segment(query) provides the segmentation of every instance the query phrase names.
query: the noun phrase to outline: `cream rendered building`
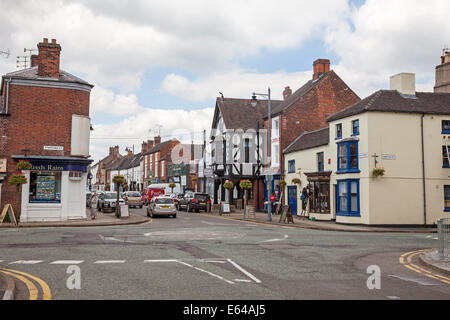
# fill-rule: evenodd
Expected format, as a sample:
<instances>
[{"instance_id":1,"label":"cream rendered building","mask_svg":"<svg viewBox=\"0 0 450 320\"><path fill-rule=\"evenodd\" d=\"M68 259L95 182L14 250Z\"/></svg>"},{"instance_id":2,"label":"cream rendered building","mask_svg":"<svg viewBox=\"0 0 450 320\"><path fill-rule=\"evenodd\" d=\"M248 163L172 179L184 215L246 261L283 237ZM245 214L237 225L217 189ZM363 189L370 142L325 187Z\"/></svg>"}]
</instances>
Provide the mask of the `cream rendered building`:
<instances>
[{"instance_id":1,"label":"cream rendered building","mask_svg":"<svg viewBox=\"0 0 450 320\"><path fill-rule=\"evenodd\" d=\"M319 131L304 134L285 149L286 181L289 185L293 177L301 178L302 186L311 185L310 216L318 220L334 220L338 223L372 225L434 225L439 218L450 216L450 172L448 152L450 148L450 93L425 93L415 92L415 75L403 73L391 78L391 90L380 90L363 100L329 117L329 127ZM384 176L374 177L372 172L376 168L385 170ZM301 211L300 190L297 190L297 210ZM289 163L295 160L295 173L289 173ZM323 165L319 169L318 156L323 151ZM328 139L322 135L326 130L329 134ZM285 203L294 202L288 196Z\"/></svg>"}]
</instances>

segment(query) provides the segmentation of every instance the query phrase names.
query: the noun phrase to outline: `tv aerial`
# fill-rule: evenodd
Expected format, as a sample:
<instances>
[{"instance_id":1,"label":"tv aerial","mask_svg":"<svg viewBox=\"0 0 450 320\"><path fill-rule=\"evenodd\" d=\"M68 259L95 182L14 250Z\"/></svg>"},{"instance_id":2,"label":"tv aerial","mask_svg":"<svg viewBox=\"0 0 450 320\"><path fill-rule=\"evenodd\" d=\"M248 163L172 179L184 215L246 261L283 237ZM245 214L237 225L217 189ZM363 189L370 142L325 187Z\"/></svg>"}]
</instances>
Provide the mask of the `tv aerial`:
<instances>
[{"instance_id":1,"label":"tv aerial","mask_svg":"<svg viewBox=\"0 0 450 320\"><path fill-rule=\"evenodd\" d=\"M33 52L38 50L36 49L30 49L24 48L24 53L29 52L29 55L19 56L17 56L17 63L16 67L18 68L23 67L25 70L30 62L31 64L31 57ZM31 68L31 65L30 66Z\"/></svg>"},{"instance_id":2,"label":"tv aerial","mask_svg":"<svg viewBox=\"0 0 450 320\"><path fill-rule=\"evenodd\" d=\"M6 55L6 57L7 59L10 55L10 51L8 48L7 51L4 51L0 50L0 56L2 54Z\"/></svg>"}]
</instances>

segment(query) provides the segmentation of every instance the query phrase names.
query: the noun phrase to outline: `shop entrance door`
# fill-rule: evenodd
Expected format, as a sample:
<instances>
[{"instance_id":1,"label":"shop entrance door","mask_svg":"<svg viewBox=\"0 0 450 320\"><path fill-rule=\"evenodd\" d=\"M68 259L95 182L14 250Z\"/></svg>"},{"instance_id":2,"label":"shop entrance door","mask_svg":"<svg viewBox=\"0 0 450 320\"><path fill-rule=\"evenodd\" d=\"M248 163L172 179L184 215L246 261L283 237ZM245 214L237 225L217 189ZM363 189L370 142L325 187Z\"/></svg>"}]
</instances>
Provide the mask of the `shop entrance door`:
<instances>
[{"instance_id":1,"label":"shop entrance door","mask_svg":"<svg viewBox=\"0 0 450 320\"><path fill-rule=\"evenodd\" d=\"M288 204L290 205L292 212L293 216L297 214L297 186L288 186Z\"/></svg>"}]
</instances>

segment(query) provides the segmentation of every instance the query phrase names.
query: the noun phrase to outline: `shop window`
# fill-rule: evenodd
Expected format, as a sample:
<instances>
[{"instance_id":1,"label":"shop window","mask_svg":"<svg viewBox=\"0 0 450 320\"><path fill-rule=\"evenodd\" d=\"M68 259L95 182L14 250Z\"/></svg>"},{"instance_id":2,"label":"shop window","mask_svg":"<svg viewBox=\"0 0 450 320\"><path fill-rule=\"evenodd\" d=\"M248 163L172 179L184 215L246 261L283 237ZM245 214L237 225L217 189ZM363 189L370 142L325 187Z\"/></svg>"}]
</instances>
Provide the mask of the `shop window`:
<instances>
[{"instance_id":1,"label":"shop window","mask_svg":"<svg viewBox=\"0 0 450 320\"><path fill-rule=\"evenodd\" d=\"M340 123L338 124L336 124L336 139L341 139L342 137L342 124Z\"/></svg>"},{"instance_id":2,"label":"shop window","mask_svg":"<svg viewBox=\"0 0 450 320\"><path fill-rule=\"evenodd\" d=\"M450 134L450 120L442 120L442 134Z\"/></svg>"},{"instance_id":3,"label":"shop window","mask_svg":"<svg viewBox=\"0 0 450 320\"><path fill-rule=\"evenodd\" d=\"M311 193L310 196L310 211L313 213L330 213L330 185L329 181L325 182L320 181L320 182L315 181L309 183L309 188Z\"/></svg>"},{"instance_id":4,"label":"shop window","mask_svg":"<svg viewBox=\"0 0 450 320\"><path fill-rule=\"evenodd\" d=\"M69 174L69 179L72 180L81 180L82 178L82 172L74 171L70 171Z\"/></svg>"},{"instance_id":5,"label":"shop window","mask_svg":"<svg viewBox=\"0 0 450 320\"><path fill-rule=\"evenodd\" d=\"M347 141L345 142L338 143L338 153L337 172L338 174L347 173L359 173L358 152L358 141Z\"/></svg>"},{"instance_id":6,"label":"shop window","mask_svg":"<svg viewBox=\"0 0 450 320\"><path fill-rule=\"evenodd\" d=\"M444 210L448 212L450 212L450 185L445 185L444 188Z\"/></svg>"},{"instance_id":7,"label":"shop window","mask_svg":"<svg viewBox=\"0 0 450 320\"><path fill-rule=\"evenodd\" d=\"M30 172L30 178L29 203L61 203L61 172L40 172Z\"/></svg>"},{"instance_id":8,"label":"shop window","mask_svg":"<svg viewBox=\"0 0 450 320\"><path fill-rule=\"evenodd\" d=\"M317 171L319 172L323 172L324 170L324 153L322 152L318 153L317 154Z\"/></svg>"},{"instance_id":9,"label":"shop window","mask_svg":"<svg viewBox=\"0 0 450 320\"><path fill-rule=\"evenodd\" d=\"M289 160L288 163L288 173L295 173L295 160Z\"/></svg>"},{"instance_id":10,"label":"shop window","mask_svg":"<svg viewBox=\"0 0 450 320\"><path fill-rule=\"evenodd\" d=\"M448 146L442 146L443 162L443 167L446 168L450 168L450 160L449 162L450 154L450 145Z\"/></svg>"},{"instance_id":11,"label":"shop window","mask_svg":"<svg viewBox=\"0 0 450 320\"><path fill-rule=\"evenodd\" d=\"M336 214L342 216L360 216L360 200L359 183L359 179L350 179L346 180L338 180L337 187L337 203Z\"/></svg>"},{"instance_id":12,"label":"shop window","mask_svg":"<svg viewBox=\"0 0 450 320\"><path fill-rule=\"evenodd\" d=\"M352 136L355 136L360 134L359 125L359 119L352 121Z\"/></svg>"},{"instance_id":13,"label":"shop window","mask_svg":"<svg viewBox=\"0 0 450 320\"><path fill-rule=\"evenodd\" d=\"M246 138L244 141L244 163L249 163L250 161L250 139Z\"/></svg>"}]
</instances>

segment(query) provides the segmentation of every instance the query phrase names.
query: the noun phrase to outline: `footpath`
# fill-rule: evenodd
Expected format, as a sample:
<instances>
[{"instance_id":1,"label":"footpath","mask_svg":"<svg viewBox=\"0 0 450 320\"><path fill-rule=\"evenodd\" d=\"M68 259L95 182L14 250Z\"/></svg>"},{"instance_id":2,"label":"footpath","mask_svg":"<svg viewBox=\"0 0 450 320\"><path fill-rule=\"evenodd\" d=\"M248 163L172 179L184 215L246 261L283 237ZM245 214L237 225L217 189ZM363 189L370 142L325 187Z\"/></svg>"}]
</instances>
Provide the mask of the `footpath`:
<instances>
[{"instance_id":1,"label":"footpath","mask_svg":"<svg viewBox=\"0 0 450 320\"><path fill-rule=\"evenodd\" d=\"M115 213L107 213L97 212L97 216L95 220L89 218L85 219L50 222L19 222L18 226L11 223L6 223L0 224L0 228L20 228L25 227L29 228L36 227L78 227L101 226L128 225L140 224L152 221L148 218L137 214L130 213L128 218L116 218ZM90 209L86 211L88 218L90 213Z\"/></svg>"}]
</instances>

